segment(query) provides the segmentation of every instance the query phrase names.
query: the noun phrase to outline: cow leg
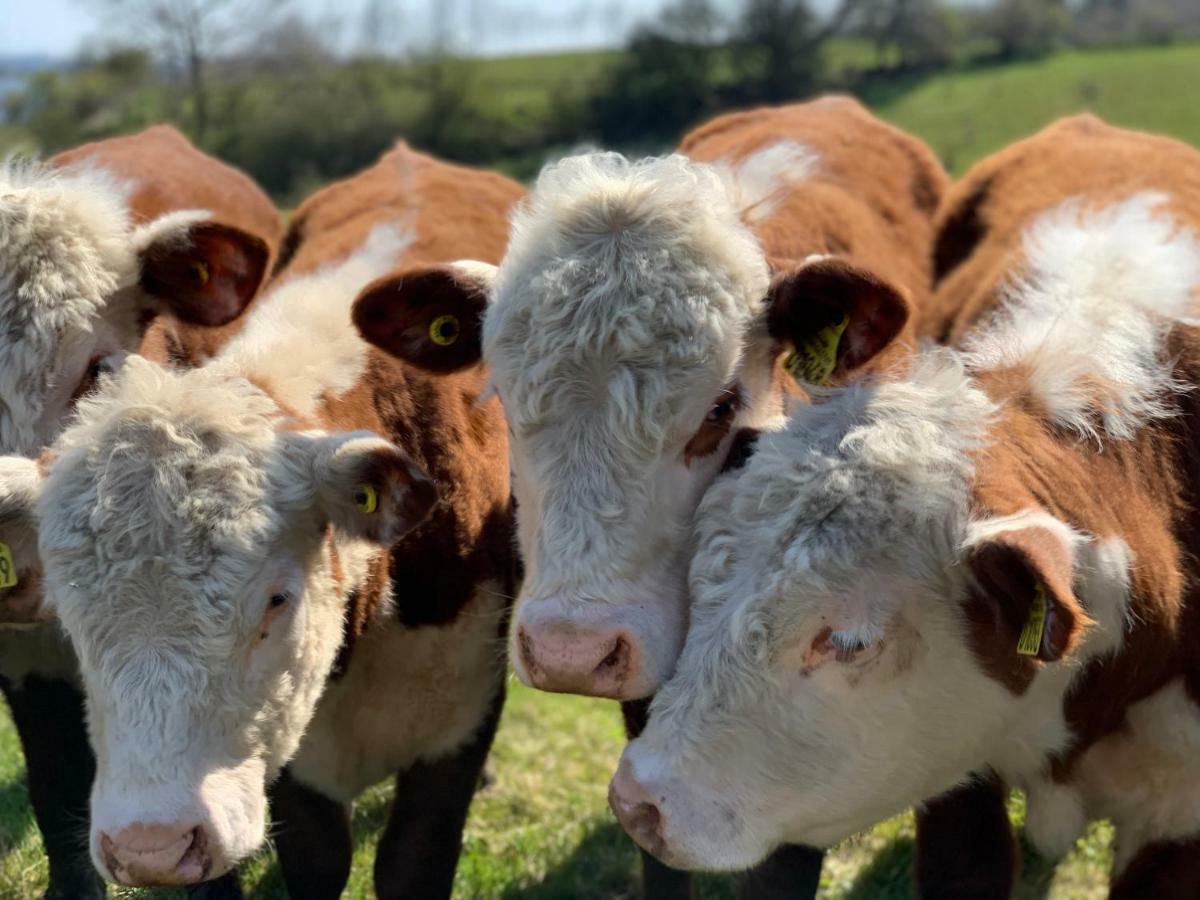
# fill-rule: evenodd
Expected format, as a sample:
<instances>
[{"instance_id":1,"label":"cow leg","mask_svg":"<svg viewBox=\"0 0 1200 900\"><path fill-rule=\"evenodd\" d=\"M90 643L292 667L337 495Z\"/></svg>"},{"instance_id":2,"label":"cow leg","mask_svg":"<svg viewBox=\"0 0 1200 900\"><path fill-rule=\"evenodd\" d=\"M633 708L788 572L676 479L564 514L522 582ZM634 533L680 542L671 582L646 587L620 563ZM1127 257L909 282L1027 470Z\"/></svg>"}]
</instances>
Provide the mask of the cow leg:
<instances>
[{"instance_id":1,"label":"cow leg","mask_svg":"<svg viewBox=\"0 0 1200 900\"><path fill-rule=\"evenodd\" d=\"M0 677L0 682L25 754L27 784L31 803L48 859L49 881L46 900L103 900L106 888L90 859L87 836L90 792L96 765L86 732L83 693L66 681L31 676L24 678L19 687Z\"/></svg>"},{"instance_id":2,"label":"cow leg","mask_svg":"<svg viewBox=\"0 0 1200 900\"><path fill-rule=\"evenodd\" d=\"M188 886L186 890L186 897L190 900L244 900L244 895L236 869L218 878L201 884Z\"/></svg>"},{"instance_id":3,"label":"cow leg","mask_svg":"<svg viewBox=\"0 0 1200 900\"><path fill-rule=\"evenodd\" d=\"M996 776L980 777L929 801L916 810L917 832L916 873L917 893L922 900L952 900L969 896L978 900L1006 900L1013 891L1018 861L1018 849L1006 808L1007 788Z\"/></svg>"},{"instance_id":4,"label":"cow leg","mask_svg":"<svg viewBox=\"0 0 1200 900\"><path fill-rule=\"evenodd\" d=\"M291 900L337 900L349 879L352 861L351 809L349 805L337 802L297 782L285 768L270 790L271 811L274 824L274 841L283 879Z\"/></svg>"},{"instance_id":5,"label":"cow leg","mask_svg":"<svg viewBox=\"0 0 1200 900\"><path fill-rule=\"evenodd\" d=\"M1176 842L1159 842L1145 845L1120 874L1113 878L1109 900L1140 900L1151 897L1155 900L1193 900L1200 895L1200 838Z\"/></svg>"},{"instance_id":6,"label":"cow leg","mask_svg":"<svg viewBox=\"0 0 1200 900\"><path fill-rule=\"evenodd\" d=\"M643 850L639 852L641 858L643 897L647 900L689 900L694 897L694 887L689 873L668 867L652 855ZM648 708L652 698L620 703L627 737L631 739L636 738L644 729L648 720Z\"/></svg>"},{"instance_id":7,"label":"cow leg","mask_svg":"<svg viewBox=\"0 0 1200 900\"><path fill-rule=\"evenodd\" d=\"M395 900L399 898L425 898L431 900L449 899L461 850L462 835L472 799L480 781L506 699L502 672L498 680L496 697L473 739L452 755L430 762L419 762L397 774L394 800L388 823L377 847L374 871L376 894L379 900Z\"/></svg>"},{"instance_id":8,"label":"cow leg","mask_svg":"<svg viewBox=\"0 0 1200 900\"><path fill-rule=\"evenodd\" d=\"M815 896L819 885L824 851L800 845L786 845L779 848L761 863L738 878L737 895L742 900L809 900Z\"/></svg>"}]
</instances>

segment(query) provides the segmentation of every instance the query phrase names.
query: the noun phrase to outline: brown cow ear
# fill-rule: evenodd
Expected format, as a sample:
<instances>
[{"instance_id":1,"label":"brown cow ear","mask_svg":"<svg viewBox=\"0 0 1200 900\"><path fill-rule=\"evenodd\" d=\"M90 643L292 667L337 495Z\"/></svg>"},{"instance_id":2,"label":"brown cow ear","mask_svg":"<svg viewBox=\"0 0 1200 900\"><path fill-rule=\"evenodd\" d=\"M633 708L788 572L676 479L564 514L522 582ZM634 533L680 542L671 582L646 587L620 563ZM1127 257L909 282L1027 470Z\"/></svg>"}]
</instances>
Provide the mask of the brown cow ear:
<instances>
[{"instance_id":1,"label":"brown cow ear","mask_svg":"<svg viewBox=\"0 0 1200 900\"><path fill-rule=\"evenodd\" d=\"M457 263L409 270L377 281L365 288L354 304L353 321L365 340L397 358L429 371L443 373L457 371L478 363L482 357L481 337L483 316L487 308L489 291L495 268L481 263Z\"/></svg>"},{"instance_id":2,"label":"brown cow ear","mask_svg":"<svg viewBox=\"0 0 1200 900\"><path fill-rule=\"evenodd\" d=\"M998 641L1013 654L1047 662L1057 661L1072 651L1091 621L1073 593L1073 545L1051 527L1030 526L1006 531L986 537L969 548L967 562L973 581L972 589L987 610Z\"/></svg>"},{"instance_id":3,"label":"brown cow ear","mask_svg":"<svg viewBox=\"0 0 1200 900\"><path fill-rule=\"evenodd\" d=\"M147 293L161 301L165 310L186 323L205 326L221 326L238 317L254 298L263 280L270 252L264 241L237 228L210 222L192 223L183 234L168 232L142 250L140 284Z\"/></svg>"},{"instance_id":4,"label":"brown cow ear","mask_svg":"<svg viewBox=\"0 0 1200 900\"><path fill-rule=\"evenodd\" d=\"M843 378L871 361L898 337L911 315L911 304L901 291L867 270L836 257L825 257L774 274L768 294L767 329L773 338L791 343L793 349L785 364L789 372L799 381L811 384L823 384Z\"/></svg>"}]
</instances>

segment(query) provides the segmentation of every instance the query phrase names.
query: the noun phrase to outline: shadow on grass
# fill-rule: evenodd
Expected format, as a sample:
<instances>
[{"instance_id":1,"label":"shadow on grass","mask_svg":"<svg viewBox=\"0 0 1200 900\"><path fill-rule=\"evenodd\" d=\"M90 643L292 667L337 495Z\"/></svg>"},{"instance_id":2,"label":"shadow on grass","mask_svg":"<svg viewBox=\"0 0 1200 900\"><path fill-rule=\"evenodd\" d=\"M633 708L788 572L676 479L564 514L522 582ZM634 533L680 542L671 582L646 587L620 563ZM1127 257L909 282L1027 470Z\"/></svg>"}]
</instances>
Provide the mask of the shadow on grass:
<instances>
[{"instance_id":1,"label":"shadow on grass","mask_svg":"<svg viewBox=\"0 0 1200 900\"><path fill-rule=\"evenodd\" d=\"M508 887L500 896L505 900L599 900L603 898L634 898L640 895L637 854L633 844L618 825L614 821L600 823L590 829L568 857L549 871L541 881L535 884Z\"/></svg>"}]
</instances>

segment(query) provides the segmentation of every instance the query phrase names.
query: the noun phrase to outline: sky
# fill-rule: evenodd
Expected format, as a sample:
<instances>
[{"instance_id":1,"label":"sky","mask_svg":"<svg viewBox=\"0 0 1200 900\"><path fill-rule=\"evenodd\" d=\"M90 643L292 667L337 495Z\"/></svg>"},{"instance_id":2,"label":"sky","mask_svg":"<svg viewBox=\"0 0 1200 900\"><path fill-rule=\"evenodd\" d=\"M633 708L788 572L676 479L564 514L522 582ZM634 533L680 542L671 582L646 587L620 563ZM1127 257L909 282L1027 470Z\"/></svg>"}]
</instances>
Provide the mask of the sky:
<instances>
[{"instance_id":1,"label":"sky","mask_svg":"<svg viewBox=\"0 0 1200 900\"><path fill-rule=\"evenodd\" d=\"M653 16L669 0L390 0L377 0L395 9L396 29L403 32L402 40L409 45L418 45L434 33L434 23L443 16L459 44L477 48L485 55L618 45L635 23ZM122 29L118 21L103 22L103 0L0 0L0 56L35 54L67 57L86 43L121 38ZM363 11L372 0L291 0L292 8L315 21L341 20L341 40L351 45L362 32ZM735 6L735 0L719 0L720 5Z\"/></svg>"}]
</instances>

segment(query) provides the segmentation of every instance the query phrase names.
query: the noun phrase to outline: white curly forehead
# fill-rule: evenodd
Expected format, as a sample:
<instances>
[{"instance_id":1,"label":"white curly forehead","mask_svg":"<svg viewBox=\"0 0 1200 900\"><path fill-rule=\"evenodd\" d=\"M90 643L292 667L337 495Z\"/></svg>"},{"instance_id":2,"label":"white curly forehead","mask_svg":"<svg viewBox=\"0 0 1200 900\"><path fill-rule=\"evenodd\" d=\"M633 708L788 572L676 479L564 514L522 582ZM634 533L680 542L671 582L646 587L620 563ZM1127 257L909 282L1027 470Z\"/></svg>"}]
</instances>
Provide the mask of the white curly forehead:
<instances>
[{"instance_id":1,"label":"white curly forehead","mask_svg":"<svg viewBox=\"0 0 1200 900\"><path fill-rule=\"evenodd\" d=\"M245 381L208 368L176 373L134 357L94 395L81 401L76 422L54 444L56 459L39 503L43 554L51 556L60 551L64 560L78 555L116 565L172 560L172 567L189 566L200 571L222 557L251 565L279 527L279 508L286 500L278 439L279 411L270 398Z\"/></svg>"},{"instance_id":2,"label":"white curly forehead","mask_svg":"<svg viewBox=\"0 0 1200 900\"><path fill-rule=\"evenodd\" d=\"M951 354L936 350L920 358L904 382L854 385L817 404L800 408L782 431L763 436L745 469L716 483L703 501L696 519L696 552L691 571L698 604L725 602L731 581L739 583L739 593L774 595L799 580L816 587L817 579L827 579L834 590L862 577L871 564L883 560L917 567L928 554L950 548L930 546L927 528L950 533L965 527L974 451L985 443L995 407Z\"/></svg>"},{"instance_id":3,"label":"white curly forehead","mask_svg":"<svg viewBox=\"0 0 1200 900\"><path fill-rule=\"evenodd\" d=\"M746 329L762 308L768 282L766 261L754 235L743 225L721 177L712 169L675 156L632 162L617 154L591 154L569 158L545 169L531 195L515 215L511 241L496 284L494 302L485 319L484 347L516 426L534 426L558 419L564 411L558 401L566 397L576 409L581 399L593 406L627 406L623 393L635 392L640 413L670 417L673 397L692 380L729 378L736 367Z\"/></svg>"}]
</instances>

